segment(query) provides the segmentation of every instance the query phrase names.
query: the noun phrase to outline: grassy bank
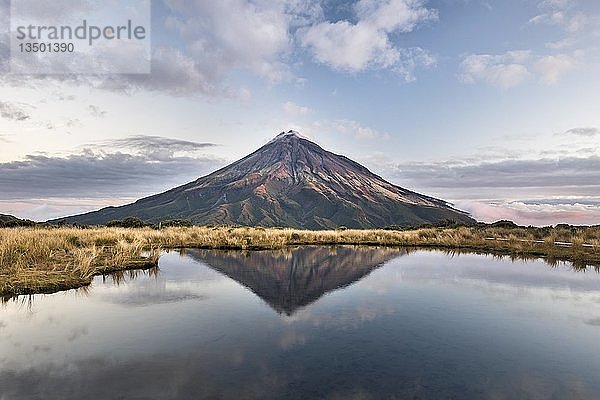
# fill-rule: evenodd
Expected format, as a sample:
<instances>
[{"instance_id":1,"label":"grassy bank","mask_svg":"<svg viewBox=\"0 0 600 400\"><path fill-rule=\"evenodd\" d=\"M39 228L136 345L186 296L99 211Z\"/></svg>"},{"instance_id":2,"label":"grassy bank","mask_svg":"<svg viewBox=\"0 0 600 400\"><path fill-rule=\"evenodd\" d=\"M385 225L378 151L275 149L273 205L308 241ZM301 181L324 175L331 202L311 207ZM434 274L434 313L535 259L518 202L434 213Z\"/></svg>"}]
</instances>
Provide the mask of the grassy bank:
<instances>
[{"instance_id":1,"label":"grassy bank","mask_svg":"<svg viewBox=\"0 0 600 400\"><path fill-rule=\"evenodd\" d=\"M449 249L458 249L509 255L519 257L541 257L551 261L572 261L578 268L600 264L600 227L577 228L571 227L543 228L508 228L485 226L472 227L444 228L426 228L411 230L359 230L307 231L288 229L256 228L198 227L154 229L102 228L83 229L69 228L0 228L0 296L48 292L89 285L93 276L126 269L147 268L156 266L161 249L188 247L240 249L272 249L291 245L318 244L328 245L343 244L433 247Z\"/></svg>"}]
</instances>

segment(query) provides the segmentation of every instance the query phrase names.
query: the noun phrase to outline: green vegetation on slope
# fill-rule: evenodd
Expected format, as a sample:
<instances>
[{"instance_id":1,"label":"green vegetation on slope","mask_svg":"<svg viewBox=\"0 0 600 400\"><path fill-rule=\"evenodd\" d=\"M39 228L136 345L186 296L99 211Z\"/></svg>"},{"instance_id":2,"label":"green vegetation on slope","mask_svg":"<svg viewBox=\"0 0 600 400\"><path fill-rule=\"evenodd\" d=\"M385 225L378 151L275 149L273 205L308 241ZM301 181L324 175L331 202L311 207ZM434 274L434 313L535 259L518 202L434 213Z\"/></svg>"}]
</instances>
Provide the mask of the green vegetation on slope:
<instances>
[{"instance_id":1,"label":"green vegetation on slope","mask_svg":"<svg viewBox=\"0 0 600 400\"><path fill-rule=\"evenodd\" d=\"M33 221L20 219L11 215L0 214L0 228L10 227L35 226L37 223Z\"/></svg>"}]
</instances>

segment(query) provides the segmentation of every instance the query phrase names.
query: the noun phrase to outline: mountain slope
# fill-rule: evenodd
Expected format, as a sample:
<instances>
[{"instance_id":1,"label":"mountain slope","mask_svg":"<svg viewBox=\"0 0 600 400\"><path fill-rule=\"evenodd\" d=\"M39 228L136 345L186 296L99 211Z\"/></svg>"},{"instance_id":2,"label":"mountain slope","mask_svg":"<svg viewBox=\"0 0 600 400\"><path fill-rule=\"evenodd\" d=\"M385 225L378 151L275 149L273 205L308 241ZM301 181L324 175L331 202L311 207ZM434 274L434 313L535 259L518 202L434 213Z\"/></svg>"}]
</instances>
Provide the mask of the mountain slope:
<instances>
[{"instance_id":1,"label":"mountain slope","mask_svg":"<svg viewBox=\"0 0 600 400\"><path fill-rule=\"evenodd\" d=\"M295 227L311 229L334 228L340 226L355 228L370 228L394 225L418 225L446 220L468 223L474 221L463 213L450 207L443 201L415 193L389 183L359 164L345 157L328 152L316 144L300 136L297 132L290 131L280 135L253 153L213 173L195 181L160 194L141 199L131 204L119 207L109 207L98 211L66 218L65 222L85 224L103 224L111 220L133 216L148 222L157 222L169 219L188 219L197 224L228 224Z\"/></svg>"},{"instance_id":2,"label":"mountain slope","mask_svg":"<svg viewBox=\"0 0 600 400\"><path fill-rule=\"evenodd\" d=\"M11 215L1 214L0 215L0 228L7 227L30 226L36 225L34 221L26 220L20 219Z\"/></svg>"},{"instance_id":3,"label":"mountain slope","mask_svg":"<svg viewBox=\"0 0 600 400\"><path fill-rule=\"evenodd\" d=\"M317 300L329 292L348 286L364 277L391 259L405 255L407 251L395 248L359 246L354 247L340 246L333 250L323 246L305 246L283 250L269 251L254 251L246 253L238 251L222 251L195 249L187 251L186 255L228 276L249 289L263 300L277 312L291 315L299 309Z\"/></svg>"}]
</instances>

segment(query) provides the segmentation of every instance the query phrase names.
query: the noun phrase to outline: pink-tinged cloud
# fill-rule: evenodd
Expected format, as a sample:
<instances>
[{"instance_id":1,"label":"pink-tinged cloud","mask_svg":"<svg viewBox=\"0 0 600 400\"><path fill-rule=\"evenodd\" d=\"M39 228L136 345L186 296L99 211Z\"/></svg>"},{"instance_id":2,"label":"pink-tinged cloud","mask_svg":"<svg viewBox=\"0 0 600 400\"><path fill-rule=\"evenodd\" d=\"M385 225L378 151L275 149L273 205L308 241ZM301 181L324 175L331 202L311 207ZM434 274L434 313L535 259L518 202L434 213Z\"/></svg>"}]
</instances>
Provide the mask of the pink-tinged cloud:
<instances>
[{"instance_id":1,"label":"pink-tinged cloud","mask_svg":"<svg viewBox=\"0 0 600 400\"><path fill-rule=\"evenodd\" d=\"M474 218L482 222L492 222L500 220L510 220L521 225L529 225L540 226L555 225L561 223L566 223L574 225L593 225L600 224L600 205L572 204L529 204L521 202L484 203L479 201L461 201L456 204L457 207L471 213Z\"/></svg>"},{"instance_id":2,"label":"pink-tinged cloud","mask_svg":"<svg viewBox=\"0 0 600 400\"><path fill-rule=\"evenodd\" d=\"M40 222L50 219L93 211L108 206L118 206L130 203L138 199L131 197L118 198L111 197L109 198L44 198L13 200L0 200L0 214L7 214L22 218Z\"/></svg>"}]
</instances>

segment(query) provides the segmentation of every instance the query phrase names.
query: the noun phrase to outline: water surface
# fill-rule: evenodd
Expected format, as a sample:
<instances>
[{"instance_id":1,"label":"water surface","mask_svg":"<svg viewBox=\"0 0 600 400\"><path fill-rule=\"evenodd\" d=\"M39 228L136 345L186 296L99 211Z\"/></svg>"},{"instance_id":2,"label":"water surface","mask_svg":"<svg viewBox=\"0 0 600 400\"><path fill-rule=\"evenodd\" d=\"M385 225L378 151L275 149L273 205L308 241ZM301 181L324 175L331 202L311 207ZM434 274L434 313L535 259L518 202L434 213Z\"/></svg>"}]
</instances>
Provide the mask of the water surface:
<instances>
[{"instance_id":1,"label":"water surface","mask_svg":"<svg viewBox=\"0 0 600 400\"><path fill-rule=\"evenodd\" d=\"M600 399L600 277L594 270L574 271L564 264L553 268L540 261L523 262L478 255L451 256L445 253L369 247L306 247L285 250L252 252L193 250L162 255L159 269L97 278L89 289L13 299L0 307L0 399L261 399L265 398L318 399Z\"/></svg>"}]
</instances>

